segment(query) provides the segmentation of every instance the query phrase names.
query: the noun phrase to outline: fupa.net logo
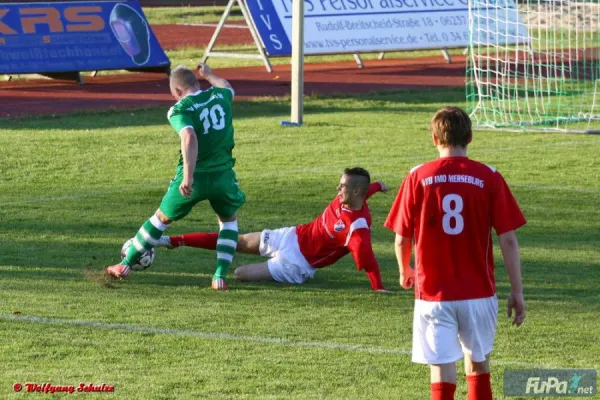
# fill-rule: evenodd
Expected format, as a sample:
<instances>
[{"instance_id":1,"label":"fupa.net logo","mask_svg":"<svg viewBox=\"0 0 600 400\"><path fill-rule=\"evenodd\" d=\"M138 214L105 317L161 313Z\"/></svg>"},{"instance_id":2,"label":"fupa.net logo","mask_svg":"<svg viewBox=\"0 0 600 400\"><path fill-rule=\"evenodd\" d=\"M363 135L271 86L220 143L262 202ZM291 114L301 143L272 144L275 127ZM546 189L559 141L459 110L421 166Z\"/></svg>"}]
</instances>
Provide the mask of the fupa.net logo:
<instances>
[{"instance_id":1,"label":"fupa.net logo","mask_svg":"<svg viewBox=\"0 0 600 400\"><path fill-rule=\"evenodd\" d=\"M593 397L596 393L596 376L597 374L595 370L505 370L504 375L504 393L506 397L564 397Z\"/></svg>"},{"instance_id":2,"label":"fupa.net logo","mask_svg":"<svg viewBox=\"0 0 600 400\"><path fill-rule=\"evenodd\" d=\"M580 386L580 380L586 375L584 374L574 373L572 377L568 380L561 380L556 377L551 377L543 381L540 377L530 377L527 381L526 394L542 394L546 395L553 394L593 394L594 387L592 385L585 387Z\"/></svg>"}]
</instances>

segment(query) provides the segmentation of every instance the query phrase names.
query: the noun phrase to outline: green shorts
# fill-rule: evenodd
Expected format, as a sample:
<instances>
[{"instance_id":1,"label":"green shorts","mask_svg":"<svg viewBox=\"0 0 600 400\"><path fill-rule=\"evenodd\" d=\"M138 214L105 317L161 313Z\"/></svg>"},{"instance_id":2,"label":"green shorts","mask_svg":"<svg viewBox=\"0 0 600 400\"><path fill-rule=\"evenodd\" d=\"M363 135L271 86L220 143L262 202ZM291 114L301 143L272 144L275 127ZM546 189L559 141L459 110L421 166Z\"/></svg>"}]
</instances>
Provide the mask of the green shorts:
<instances>
[{"instance_id":1,"label":"green shorts","mask_svg":"<svg viewBox=\"0 0 600 400\"><path fill-rule=\"evenodd\" d=\"M179 175L171 181L167 192L164 196L159 208L161 212L167 216L170 220L175 221L182 219L188 214L197 203L204 200L208 200L212 208L219 217L226 219L230 219L245 202L245 194L239 187L234 170L224 170L226 171L206 172L198 172L194 174L193 190L192 195L188 198L184 197L178 189L184 176Z\"/></svg>"}]
</instances>

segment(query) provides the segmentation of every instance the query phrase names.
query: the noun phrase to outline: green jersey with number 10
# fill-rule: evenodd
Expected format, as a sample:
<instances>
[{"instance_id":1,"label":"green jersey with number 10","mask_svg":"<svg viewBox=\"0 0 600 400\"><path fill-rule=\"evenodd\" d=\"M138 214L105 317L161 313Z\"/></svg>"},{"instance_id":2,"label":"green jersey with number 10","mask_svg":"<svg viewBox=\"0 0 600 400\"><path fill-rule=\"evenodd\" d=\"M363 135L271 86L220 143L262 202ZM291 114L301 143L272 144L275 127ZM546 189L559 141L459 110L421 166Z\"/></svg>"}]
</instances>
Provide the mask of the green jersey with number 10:
<instances>
[{"instance_id":1,"label":"green jersey with number 10","mask_svg":"<svg viewBox=\"0 0 600 400\"><path fill-rule=\"evenodd\" d=\"M192 127L196 133L198 145L198 155L195 170L197 172L206 172L226 170L233 168L236 159L232 157L232 151L234 147L234 130L232 120L232 102L234 94L233 89L212 87L204 91L200 90L183 98L168 111L168 121L178 134L186 127ZM180 155L177 171L180 173L183 165L183 157Z\"/></svg>"}]
</instances>

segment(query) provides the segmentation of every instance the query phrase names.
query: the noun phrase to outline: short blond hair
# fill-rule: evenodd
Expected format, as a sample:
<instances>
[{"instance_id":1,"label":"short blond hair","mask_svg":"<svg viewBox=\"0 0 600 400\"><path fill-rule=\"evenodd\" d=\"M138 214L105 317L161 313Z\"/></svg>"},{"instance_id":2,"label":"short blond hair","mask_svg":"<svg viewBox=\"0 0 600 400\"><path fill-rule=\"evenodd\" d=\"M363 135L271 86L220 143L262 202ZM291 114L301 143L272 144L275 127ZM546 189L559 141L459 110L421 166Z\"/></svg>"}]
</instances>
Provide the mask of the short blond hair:
<instances>
[{"instance_id":1,"label":"short blond hair","mask_svg":"<svg viewBox=\"0 0 600 400\"><path fill-rule=\"evenodd\" d=\"M459 107L447 106L437 111L431 121L429 126L431 133L437 137L440 145L447 147L465 147L472 141L472 123L470 118L466 112Z\"/></svg>"},{"instance_id":2,"label":"short blond hair","mask_svg":"<svg viewBox=\"0 0 600 400\"><path fill-rule=\"evenodd\" d=\"M187 89L192 89L199 88L200 84L196 76L193 71L188 68L184 65L179 65L170 72L169 79L171 87L179 87Z\"/></svg>"}]
</instances>

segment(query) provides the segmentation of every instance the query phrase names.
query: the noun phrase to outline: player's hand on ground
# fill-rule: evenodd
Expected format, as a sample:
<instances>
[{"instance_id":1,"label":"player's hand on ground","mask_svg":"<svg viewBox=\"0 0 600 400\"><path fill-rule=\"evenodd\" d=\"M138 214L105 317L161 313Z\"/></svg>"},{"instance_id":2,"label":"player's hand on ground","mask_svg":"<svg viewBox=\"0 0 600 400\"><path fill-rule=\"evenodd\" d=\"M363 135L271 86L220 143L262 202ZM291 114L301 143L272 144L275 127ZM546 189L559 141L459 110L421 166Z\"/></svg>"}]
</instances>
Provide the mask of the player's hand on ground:
<instances>
[{"instance_id":1,"label":"player's hand on ground","mask_svg":"<svg viewBox=\"0 0 600 400\"><path fill-rule=\"evenodd\" d=\"M380 185L381 189L381 192L385 193L386 192L390 189L389 188L383 181L378 181L376 182Z\"/></svg>"},{"instance_id":2,"label":"player's hand on ground","mask_svg":"<svg viewBox=\"0 0 600 400\"><path fill-rule=\"evenodd\" d=\"M408 269L400 272L400 276L399 283L400 281L400 286L405 289L409 289L412 288L414 281L414 271L413 267Z\"/></svg>"},{"instance_id":3,"label":"player's hand on ground","mask_svg":"<svg viewBox=\"0 0 600 400\"><path fill-rule=\"evenodd\" d=\"M191 195L193 191L192 184L193 186L193 178L187 178L185 176L182 182L179 187L179 190L184 197L189 198Z\"/></svg>"},{"instance_id":4,"label":"player's hand on ground","mask_svg":"<svg viewBox=\"0 0 600 400\"><path fill-rule=\"evenodd\" d=\"M208 64L200 62L197 66L198 74L199 72L200 76L205 77L212 74L212 71Z\"/></svg>"},{"instance_id":5,"label":"player's hand on ground","mask_svg":"<svg viewBox=\"0 0 600 400\"><path fill-rule=\"evenodd\" d=\"M508 296L507 303L507 315L509 318L513 317L512 324L518 326L522 325L525 319L526 313L524 297L522 292L520 293L512 293ZM514 311L514 317L513 314L513 309Z\"/></svg>"}]
</instances>

